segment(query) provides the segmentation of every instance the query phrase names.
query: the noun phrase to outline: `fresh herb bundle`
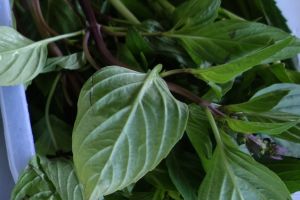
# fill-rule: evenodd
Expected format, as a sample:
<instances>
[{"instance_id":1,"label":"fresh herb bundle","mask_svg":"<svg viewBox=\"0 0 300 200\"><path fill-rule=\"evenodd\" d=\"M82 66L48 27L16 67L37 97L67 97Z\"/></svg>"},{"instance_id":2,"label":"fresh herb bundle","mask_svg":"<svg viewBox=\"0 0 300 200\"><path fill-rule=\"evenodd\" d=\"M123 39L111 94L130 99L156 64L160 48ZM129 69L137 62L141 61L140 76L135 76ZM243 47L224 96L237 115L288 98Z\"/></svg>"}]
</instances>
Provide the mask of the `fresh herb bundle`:
<instances>
[{"instance_id":1,"label":"fresh herb bundle","mask_svg":"<svg viewBox=\"0 0 300 200\"><path fill-rule=\"evenodd\" d=\"M151 0L44 0L14 0L13 5L15 28L0 27L0 85L26 84L31 118L37 153L17 183L12 194L12 199L96 200L100 199L115 200L151 200L183 199L214 200L245 199L250 200L269 199L282 200L291 198L290 193L300 190L300 84L300 74L290 59L300 52L300 40L290 35L284 20L273 0Z\"/></svg>"}]
</instances>

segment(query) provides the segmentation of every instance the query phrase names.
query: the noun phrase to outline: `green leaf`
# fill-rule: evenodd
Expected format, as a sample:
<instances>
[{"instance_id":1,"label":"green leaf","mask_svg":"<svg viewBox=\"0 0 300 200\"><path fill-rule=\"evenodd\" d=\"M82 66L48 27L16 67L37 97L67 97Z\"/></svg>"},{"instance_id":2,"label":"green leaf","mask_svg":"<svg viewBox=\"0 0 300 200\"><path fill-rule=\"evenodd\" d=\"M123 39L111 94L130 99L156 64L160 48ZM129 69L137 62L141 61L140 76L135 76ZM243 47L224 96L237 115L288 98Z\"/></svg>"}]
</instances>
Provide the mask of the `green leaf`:
<instances>
[{"instance_id":1,"label":"green leaf","mask_svg":"<svg viewBox=\"0 0 300 200\"><path fill-rule=\"evenodd\" d=\"M259 23L236 20L220 20L220 21L204 26L196 26L176 31L172 31L166 34L167 36L175 38L182 42L183 45L187 52L194 58L198 57L211 63L222 64L229 61L234 60L242 56L252 53L268 46L271 42L276 43L291 36L287 33L279 29ZM266 60L264 61L267 63L292 57L299 53L300 45L300 41L296 38L289 46L283 49Z\"/></svg>"},{"instance_id":2,"label":"green leaf","mask_svg":"<svg viewBox=\"0 0 300 200\"><path fill-rule=\"evenodd\" d=\"M286 131L300 122L300 120L296 121L279 123L273 123L275 122L269 123L260 122L246 121L228 118L226 118L226 121L228 125L231 129L240 133L244 133L248 134L257 133L267 134L271 135L280 134Z\"/></svg>"},{"instance_id":3,"label":"green leaf","mask_svg":"<svg viewBox=\"0 0 300 200\"><path fill-rule=\"evenodd\" d=\"M201 160L203 166L206 171L208 170L208 163L209 161L212 157L212 151L213 153L212 146L212 142L210 138L210 127L207 119L205 113L201 107L197 105L193 104L189 105L189 116L186 131L189 139Z\"/></svg>"},{"instance_id":4,"label":"green leaf","mask_svg":"<svg viewBox=\"0 0 300 200\"><path fill-rule=\"evenodd\" d=\"M214 154L211 167L200 187L198 197L199 200L213 200L211 199L226 200L230 199L239 200L253 200L276 199L291 199L290 194L286 187L276 174L254 160L246 154L240 151L234 146L228 137L223 137L223 145L217 145Z\"/></svg>"},{"instance_id":5,"label":"green leaf","mask_svg":"<svg viewBox=\"0 0 300 200\"><path fill-rule=\"evenodd\" d=\"M65 0L48 0L46 6L45 17L50 27L53 27L57 32L61 33L65 33L72 32L78 30L82 27L82 21L79 16L74 10L70 2Z\"/></svg>"},{"instance_id":6,"label":"green leaf","mask_svg":"<svg viewBox=\"0 0 300 200\"><path fill-rule=\"evenodd\" d=\"M36 138L35 146L36 152L40 155L55 155L56 151L53 144L47 128L45 118L43 118L33 126L33 131L35 134L35 140ZM54 135L57 142L58 149L61 151L66 152L71 152L72 150L71 140L72 127L70 126L60 119L53 115L50 115L50 120L53 130Z\"/></svg>"},{"instance_id":7,"label":"green leaf","mask_svg":"<svg viewBox=\"0 0 300 200\"><path fill-rule=\"evenodd\" d=\"M83 87L78 102L78 112L73 132L73 147L74 161L78 176L80 181L83 185L86 199L95 199L102 195L110 194L118 190L122 189L138 180L148 172L156 167L162 159L166 157L172 148L182 136L187 122L188 112L187 106L174 98L169 91L165 82L160 78L159 73L161 69L160 64L157 67L147 74L135 72L121 67L113 66L104 68L90 78Z\"/></svg>"},{"instance_id":8,"label":"green leaf","mask_svg":"<svg viewBox=\"0 0 300 200\"><path fill-rule=\"evenodd\" d=\"M246 113L246 116L249 120L254 121L265 123L275 123L273 124L280 123L287 123L295 121L299 121L300 117L296 115L292 115L288 113L285 113L273 111L268 111L270 112L258 113ZM299 133L300 127L300 123L297 124L284 132L282 134L278 135L273 135L273 137L284 139L293 142L300 143L300 131Z\"/></svg>"},{"instance_id":9,"label":"green leaf","mask_svg":"<svg viewBox=\"0 0 300 200\"><path fill-rule=\"evenodd\" d=\"M284 83L291 83L293 82L287 71L285 67L285 64L283 63L276 63L271 66L270 70L277 78L279 80Z\"/></svg>"},{"instance_id":10,"label":"green leaf","mask_svg":"<svg viewBox=\"0 0 300 200\"><path fill-rule=\"evenodd\" d=\"M166 162L169 170L169 174L174 184L184 199L192 200L196 200L197 198L197 191L200 185L200 183L202 179L201 168L202 168L200 164L199 159L192 154L184 151L183 149L177 149L171 153L167 158Z\"/></svg>"},{"instance_id":11,"label":"green leaf","mask_svg":"<svg viewBox=\"0 0 300 200\"><path fill-rule=\"evenodd\" d=\"M284 97L288 94L289 94L289 91L285 90L278 91L276 90L277 91L262 93L258 93L252 97L249 101L242 103L225 106L225 109L236 112L265 112L270 110L280 103Z\"/></svg>"},{"instance_id":12,"label":"green leaf","mask_svg":"<svg viewBox=\"0 0 300 200\"><path fill-rule=\"evenodd\" d=\"M62 69L73 70L77 70L83 67L86 63L86 59L84 53L76 53L69 55L65 56L49 58L47 60L44 68L42 72L43 73L45 73L53 71L58 71Z\"/></svg>"},{"instance_id":13,"label":"green leaf","mask_svg":"<svg viewBox=\"0 0 300 200\"><path fill-rule=\"evenodd\" d=\"M81 32L72 33L58 36L50 38L36 42L34 42L24 37L15 30L9 27L0 26L0 67L1 65L0 74L0 85L11 85L22 84L31 80L37 76L38 74L42 72L47 60L47 45L51 42L81 34Z\"/></svg>"},{"instance_id":14,"label":"green leaf","mask_svg":"<svg viewBox=\"0 0 300 200\"><path fill-rule=\"evenodd\" d=\"M290 37L285 39L260 50L256 51L244 56L225 64L217 66L204 69L195 69L191 72L199 78L204 80L208 82L223 83L229 82L239 75L248 70L256 65L260 64L267 59L277 52L281 50L287 46L294 40Z\"/></svg>"},{"instance_id":15,"label":"green leaf","mask_svg":"<svg viewBox=\"0 0 300 200\"><path fill-rule=\"evenodd\" d=\"M291 193L292 193L296 192L300 190L300 168L299 170L300 161L297 159L287 158L282 159L284 160L274 161L270 163L265 163L267 166L269 168L277 174L284 182Z\"/></svg>"},{"instance_id":16,"label":"green leaf","mask_svg":"<svg viewBox=\"0 0 300 200\"><path fill-rule=\"evenodd\" d=\"M34 157L30 163L19 179L12 193L12 199L17 200L29 199L36 200L83 200L82 195L81 189L78 183L71 161L64 159L54 159L50 160L42 157Z\"/></svg>"},{"instance_id":17,"label":"green leaf","mask_svg":"<svg viewBox=\"0 0 300 200\"><path fill-rule=\"evenodd\" d=\"M272 110L282 112L284 112L296 115L300 115L300 85L296 84L292 84L286 83L284 84L274 84L257 92L254 96L255 97L262 95L264 95L267 93L273 93L282 91L287 90L289 90L289 93L284 97L282 99Z\"/></svg>"},{"instance_id":18,"label":"green leaf","mask_svg":"<svg viewBox=\"0 0 300 200\"><path fill-rule=\"evenodd\" d=\"M200 25L207 24L214 21L214 20L217 16L219 6L220 8L221 1L219 0L189 0L185 1L175 9L173 16L173 20L175 24L175 26L173 29L188 27L192 27L196 25Z\"/></svg>"}]
</instances>

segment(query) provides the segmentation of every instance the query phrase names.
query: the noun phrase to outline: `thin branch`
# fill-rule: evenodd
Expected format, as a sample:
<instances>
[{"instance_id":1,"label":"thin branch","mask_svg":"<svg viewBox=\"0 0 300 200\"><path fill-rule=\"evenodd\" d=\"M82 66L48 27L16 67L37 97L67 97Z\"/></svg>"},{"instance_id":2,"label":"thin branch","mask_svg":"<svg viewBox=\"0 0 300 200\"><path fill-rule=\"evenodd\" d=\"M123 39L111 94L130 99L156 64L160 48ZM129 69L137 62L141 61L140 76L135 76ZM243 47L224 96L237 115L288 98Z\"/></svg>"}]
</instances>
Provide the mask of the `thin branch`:
<instances>
[{"instance_id":1,"label":"thin branch","mask_svg":"<svg viewBox=\"0 0 300 200\"><path fill-rule=\"evenodd\" d=\"M113 56L109 50L108 50L104 41L103 38L101 31L101 26L99 27L98 23L97 23L95 15L92 8L90 0L79 0L79 2L84 12L86 17L89 24L91 33L96 44L96 46L99 52L102 56L106 64L122 66L127 67L126 65L122 63Z\"/></svg>"},{"instance_id":2,"label":"thin branch","mask_svg":"<svg viewBox=\"0 0 300 200\"><path fill-rule=\"evenodd\" d=\"M88 45L90 34L90 33L88 30L85 34L83 41L82 47L83 46L84 53L88 61L92 66L93 67L97 70L101 69L100 68L92 57L89 50Z\"/></svg>"},{"instance_id":3,"label":"thin branch","mask_svg":"<svg viewBox=\"0 0 300 200\"><path fill-rule=\"evenodd\" d=\"M182 96L199 105L206 108L210 109L215 115L224 116L226 115L220 111L210 102L203 99L192 93L186 89L178 85L173 83L167 82L167 83L169 90Z\"/></svg>"}]
</instances>

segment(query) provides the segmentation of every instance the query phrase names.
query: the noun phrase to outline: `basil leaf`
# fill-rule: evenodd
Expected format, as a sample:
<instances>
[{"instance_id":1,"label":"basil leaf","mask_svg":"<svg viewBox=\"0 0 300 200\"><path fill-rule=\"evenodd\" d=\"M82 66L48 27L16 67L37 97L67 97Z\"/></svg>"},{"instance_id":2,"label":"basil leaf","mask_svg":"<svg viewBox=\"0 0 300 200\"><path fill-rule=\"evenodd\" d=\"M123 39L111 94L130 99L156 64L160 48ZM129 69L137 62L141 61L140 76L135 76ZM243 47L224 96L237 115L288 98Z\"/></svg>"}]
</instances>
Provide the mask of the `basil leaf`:
<instances>
[{"instance_id":1,"label":"basil leaf","mask_svg":"<svg viewBox=\"0 0 300 200\"><path fill-rule=\"evenodd\" d=\"M202 167L201 166L198 158L192 154L184 151L184 150L179 148L172 151L172 152L167 158L166 162L168 167L170 177L172 180L174 184L184 199L195 200L197 199L197 191L199 187L200 183L202 179L201 169Z\"/></svg>"},{"instance_id":2,"label":"basil leaf","mask_svg":"<svg viewBox=\"0 0 300 200\"><path fill-rule=\"evenodd\" d=\"M77 70L83 67L86 63L86 59L84 54L82 53L76 53L69 55L65 56L49 58L47 60L43 70L42 73L45 73L54 71L58 71L62 69L73 70Z\"/></svg>"},{"instance_id":3,"label":"basil leaf","mask_svg":"<svg viewBox=\"0 0 300 200\"><path fill-rule=\"evenodd\" d=\"M173 16L173 20L175 24L175 26L173 29L181 28L181 30L185 28L186 27L191 27L193 26L206 24L212 22L217 16L219 6L220 8L221 1L219 0L188 0L186 1L185 1L175 9Z\"/></svg>"},{"instance_id":4,"label":"basil leaf","mask_svg":"<svg viewBox=\"0 0 300 200\"><path fill-rule=\"evenodd\" d=\"M289 34L279 29L259 23L236 20L223 20L204 26L195 26L176 31L172 31L166 34L167 36L175 38L182 42L183 46L192 58L201 58L212 63L221 64L233 60L235 60L241 57L259 50L267 46L272 42L275 43L291 36ZM299 40L297 38L288 46L272 56L264 62L267 63L296 56L299 51L300 45Z\"/></svg>"},{"instance_id":5,"label":"basil leaf","mask_svg":"<svg viewBox=\"0 0 300 200\"><path fill-rule=\"evenodd\" d=\"M208 163L209 161L212 157L213 147L212 142L210 138L210 127L207 119L205 113L201 107L197 105L193 104L189 105L189 117L186 131L189 139L201 160L203 166L206 171L208 170Z\"/></svg>"},{"instance_id":6,"label":"basil leaf","mask_svg":"<svg viewBox=\"0 0 300 200\"><path fill-rule=\"evenodd\" d=\"M300 85L296 84L282 83L284 84L274 84L257 92L253 97L255 97L266 94L267 93L274 93L275 91L279 91L290 90L290 92L284 97L282 99L272 110L276 111L289 113L295 115L300 115Z\"/></svg>"},{"instance_id":7,"label":"basil leaf","mask_svg":"<svg viewBox=\"0 0 300 200\"><path fill-rule=\"evenodd\" d=\"M55 159L51 160L41 157L34 157L28 167L23 173L19 179L13 191L12 195L12 199L17 200L29 199L36 200L83 200L81 189L77 180L73 167L72 163L68 160L64 159Z\"/></svg>"},{"instance_id":8,"label":"basil leaf","mask_svg":"<svg viewBox=\"0 0 300 200\"><path fill-rule=\"evenodd\" d=\"M292 38L288 38L260 50L254 52L248 55L246 55L230 62L222 65L217 66L204 69L193 69L192 73L198 77L199 78L204 80L208 82L223 83L229 82L239 75L248 70L256 65L260 64L267 59L277 52L281 50L290 44L292 40Z\"/></svg>"},{"instance_id":9,"label":"basil leaf","mask_svg":"<svg viewBox=\"0 0 300 200\"><path fill-rule=\"evenodd\" d=\"M105 195L110 194L127 186L137 181L149 171L156 167L161 160L166 157L172 148L182 136L187 122L188 110L186 105L176 100L170 93L165 82L160 78L159 74L161 67L160 65L147 74L140 73L116 66L107 67L101 70L90 78L83 87L78 102L78 112L73 132L73 147L74 161L78 176L80 181L83 185L86 199L95 199L100 195Z\"/></svg>"},{"instance_id":10,"label":"basil leaf","mask_svg":"<svg viewBox=\"0 0 300 200\"><path fill-rule=\"evenodd\" d=\"M290 194L283 182L280 180L278 176L267 168L252 159L251 157L235 148L228 136L223 138L224 144L223 146L218 145L215 150L211 167L200 187L198 197L199 200L210 200L214 199L223 200L234 199L238 200L267 199L291 199Z\"/></svg>"},{"instance_id":11,"label":"basil leaf","mask_svg":"<svg viewBox=\"0 0 300 200\"><path fill-rule=\"evenodd\" d=\"M0 26L0 67L1 65L0 74L0 85L11 85L22 84L31 80L37 76L38 74L42 72L47 60L47 45L51 42L81 34L81 32L72 33L58 36L50 38L36 42L34 42L24 37L15 30L9 27Z\"/></svg>"},{"instance_id":12,"label":"basil leaf","mask_svg":"<svg viewBox=\"0 0 300 200\"><path fill-rule=\"evenodd\" d=\"M284 132L298 124L300 121L296 121L279 123L273 123L275 122L270 123L258 122L248 121L226 118L226 121L228 125L231 129L240 133L252 134L253 133L259 133L273 135L280 134Z\"/></svg>"},{"instance_id":13,"label":"basil leaf","mask_svg":"<svg viewBox=\"0 0 300 200\"><path fill-rule=\"evenodd\" d=\"M228 111L241 112L265 112L270 110L274 107L281 102L281 100L290 92L286 90L280 90L282 91L277 91L266 93L259 95L254 95L249 101L242 103L229 105L224 108L230 110Z\"/></svg>"}]
</instances>

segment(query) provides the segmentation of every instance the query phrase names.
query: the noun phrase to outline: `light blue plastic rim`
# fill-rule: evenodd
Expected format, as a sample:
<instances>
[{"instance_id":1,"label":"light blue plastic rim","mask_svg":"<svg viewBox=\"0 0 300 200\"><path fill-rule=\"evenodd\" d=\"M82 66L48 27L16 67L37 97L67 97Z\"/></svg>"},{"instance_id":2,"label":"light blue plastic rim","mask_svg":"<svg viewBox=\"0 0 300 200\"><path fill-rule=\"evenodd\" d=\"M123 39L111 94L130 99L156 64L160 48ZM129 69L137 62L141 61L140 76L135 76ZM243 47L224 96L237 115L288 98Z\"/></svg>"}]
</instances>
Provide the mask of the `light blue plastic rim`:
<instances>
[{"instance_id":1,"label":"light blue plastic rim","mask_svg":"<svg viewBox=\"0 0 300 200\"><path fill-rule=\"evenodd\" d=\"M24 86L19 84L18 86L0 87L0 102L4 133L6 147L9 165L12 176L15 182L16 182L20 174L27 166L29 161L35 154L34 144L27 103ZM11 13L10 4L9 0L0 0L0 25L11 26L12 24L12 20Z\"/></svg>"}]
</instances>

